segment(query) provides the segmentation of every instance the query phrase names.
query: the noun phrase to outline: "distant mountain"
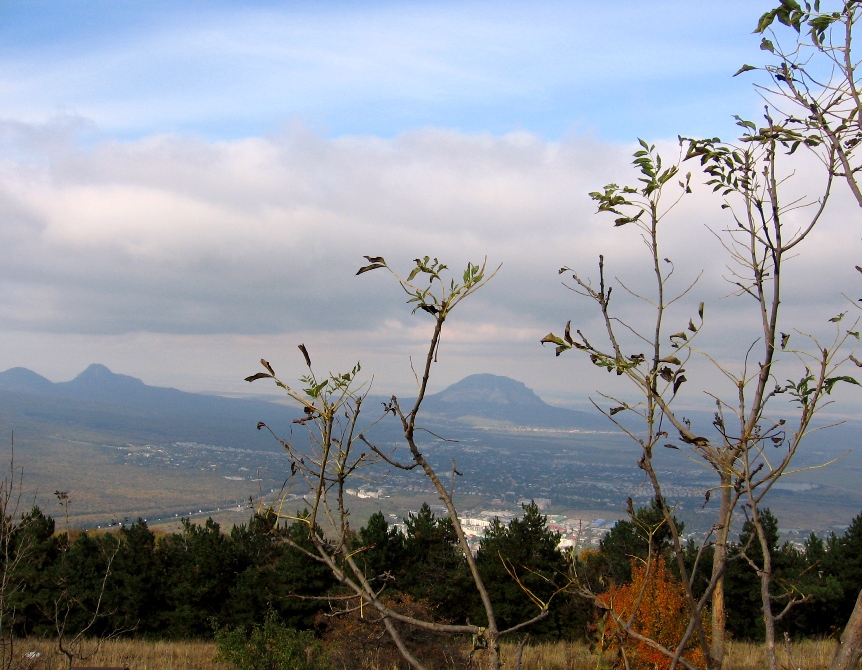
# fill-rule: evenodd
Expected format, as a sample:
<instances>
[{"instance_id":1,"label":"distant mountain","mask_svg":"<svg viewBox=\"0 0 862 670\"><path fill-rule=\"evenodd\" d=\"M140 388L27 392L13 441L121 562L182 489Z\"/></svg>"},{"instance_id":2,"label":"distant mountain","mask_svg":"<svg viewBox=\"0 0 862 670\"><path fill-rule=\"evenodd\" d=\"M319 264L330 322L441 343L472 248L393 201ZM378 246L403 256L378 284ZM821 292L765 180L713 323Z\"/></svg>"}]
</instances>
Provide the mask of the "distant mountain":
<instances>
[{"instance_id":1,"label":"distant mountain","mask_svg":"<svg viewBox=\"0 0 862 670\"><path fill-rule=\"evenodd\" d=\"M54 384L46 378L28 369L21 367L15 367L0 373L0 389L4 390L37 393L51 393L54 389Z\"/></svg>"},{"instance_id":2,"label":"distant mountain","mask_svg":"<svg viewBox=\"0 0 862 670\"><path fill-rule=\"evenodd\" d=\"M230 399L218 396L190 393L171 388L150 386L139 379L128 375L114 373L103 364L92 364L70 381L53 383L40 375L25 368L14 368L0 373L0 390L14 391L40 395L48 395L72 399L103 402L112 405L131 405L139 408L164 409L174 413L180 411L204 412L213 411L238 403L246 404L260 401Z\"/></svg>"},{"instance_id":3,"label":"distant mountain","mask_svg":"<svg viewBox=\"0 0 862 670\"><path fill-rule=\"evenodd\" d=\"M126 375L114 373L102 364L92 364L75 378L67 382L61 382L54 385L56 393L68 397L106 402L112 404L131 405L153 409L166 409L173 411L207 412L232 401L225 398L184 392L171 388L148 386L140 379Z\"/></svg>"},{"instance_id":4,"label":"distant mountain","mask_svg":"<svg viewBox=\"0 0 862 670\"><path fill-rule=\"evenodd\" d=\"M111 440L164 442L189 441L231 447L272 449L277 447L270 436L256 430L257 421L264 421L280 432L288 431L293 419L299 416L298 410L276 403L250 399L236 399L184 392L176 389L149 386L137 378L111 372L105 365L93 364L71 381L55 383L25 368L13 368L0 373L0 417L13 428L27 428L59 435L68 435L80 430L93 430Z\"/></svg>"},{"instance_id":5,"label":"distant mountain","mask_svg":"<svg viewBox=\"0 0 862 670\"><path fill-rule=\"evenodd\" d=\"M72 380L67 382L61 382L55 385L60 391L83 397L97 397L110 398L115 400L173 390L156 387L149 387L140 379L126 375L114 373L102 364L92 364Z\"/></svg>"},{"instance_id":6,"label":"distant mountain","mask_svg":"<svg viewBox=\"0 0 862 670\"><path fill-rule=\"evenodd\" d=\"M258 420L267 423L280 435L287 434L300 413L297 408L260 400L229 398L183 392L176 389L149 386L137 378L112 372L104 365L94 363L71 381L55 383L25 368L14 368L0 373L0 419L14 429L25 429L62 436L70 436L81 431L95 431L106 441L166 443L188 441L231 447L266 449L278 448L266 431L255 431ZM612 426L601 416L548 405L522 383L506 377L489 374L480 374L467 377L441 392L427 397L422 409L423 421L440 424L454 422L470 428L502 428L523 427L565 430L611 430ZM380 424L377 435L392 433L392 439L397 439L399 432L396 425Z\"/></svg>"},{"instance_id":7,"label":"distant mountain","mask_svg":"<svg viewBox=\"0 0 862 670\"><path fill-rule=\"evenodd\" d=\"M612 430L613 426L603 417L593 413L573 410L549 405L523 383L507 377L490 374L476 374L467 377L441 391L426 398L422 410L426 415L450 420L455 420L476 425L483 423L519 427L595 430Z\"/></svg>"}]
</instances>

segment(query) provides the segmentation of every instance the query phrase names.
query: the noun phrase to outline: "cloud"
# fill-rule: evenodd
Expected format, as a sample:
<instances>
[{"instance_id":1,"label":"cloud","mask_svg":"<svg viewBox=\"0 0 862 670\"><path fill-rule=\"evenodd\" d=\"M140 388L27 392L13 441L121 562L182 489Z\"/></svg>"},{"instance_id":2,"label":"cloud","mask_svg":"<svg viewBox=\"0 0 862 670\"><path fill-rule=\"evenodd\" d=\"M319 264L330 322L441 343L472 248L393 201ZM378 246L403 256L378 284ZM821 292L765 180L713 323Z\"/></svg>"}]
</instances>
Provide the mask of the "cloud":
<instances>
[{"instance_id":1,"label":"cloud","mask_svg":"<svg viewBox=\"0 0 862 670\"><path fill-rule=\"evenodd\" d=\"M68 375L102 355L120 371L153 375L147 381L172 385L171 372L208 388L225 388L227 376L239 381L259 357L292 351L299 341L311 342L335 370L365 360L382 383L400 377L409 386L409 357L420 355L428 323L422 314L411 316L403 294L383 272L354 277L364 254L382 255L406 273L416 255L438 256L456 270L487 255L491 265L504 264L495 280L454 314L445 337L441 383L483 370L509 374L552 393L571 386L567 370L578 370L579 385L585 392L607 381L583 362L557 361L537 341L550 330L561 331L568 318L591 337L601 337L602 325L595 307L561 286L557 269L567 265L597 282L597 255L604 254L608 282L619 278L632 292L652 296L649 257L633 227L614 228L610 217L597 215L587 193L609 182L635 183L629 147L574 134L553 142L523 131L502 136L424 129L385 139L373 137L324 138L298 125L270 137L217 142L166 135L80 147L73 139L79 125L62 120L54 126L4 125L0 172L0 312L7 365L26 364L31 356ZM690 293L667 313L667 323L684 328L702 300L707 303L707 323L700 340L718 359L737 366L758 334L754 302L729 296L727 257L713 233L733 224L708 190L699 188L668 216L662 256L672 259L675 271L669 290L680 291L704 273ZM796 328L829 337L828 318L847 308L841 290L853 291L858 253L857 209L840 193L822 225L789 264L784 305ZM621 317L650 328L650 311L617 285L613 302ZM817 167L802 162L797 179L813 185ZM624 330L626 351L644 346ZM669 144L661 149L671 159L679 149Z\"/></svg>"},{"instance_id":2,"label":"cloud","mask_svg":"<svg viewBox=\"0 0 862 670\"><path fill-rule=\"evenodd\" d=\"M5 323L16 328L68 332L110 333L148 330L163 332L270 332L324 325L330 328L360 327L390 311L371 298L381 282L352 278L363 253L384 254L403 264L424 253L448 258L455 248L455 262L524 254L544 253L544 236L559 237L576 211L588 204L581 189L572 189L586 170L599 173L610 162L589 149L590 140L551 144L527 134L468 136L446 131L416 131L390 141L373 138L326 140L297 128L278 137L209 144L165 135L129 143L110 142L85 150L61 141L24 161L20 143L14 144L3 164L1 188L4 243ZM36 132L20 133L24 143ZM14 307L38 304L41 310Z\"/></svg>"}]
</instances>

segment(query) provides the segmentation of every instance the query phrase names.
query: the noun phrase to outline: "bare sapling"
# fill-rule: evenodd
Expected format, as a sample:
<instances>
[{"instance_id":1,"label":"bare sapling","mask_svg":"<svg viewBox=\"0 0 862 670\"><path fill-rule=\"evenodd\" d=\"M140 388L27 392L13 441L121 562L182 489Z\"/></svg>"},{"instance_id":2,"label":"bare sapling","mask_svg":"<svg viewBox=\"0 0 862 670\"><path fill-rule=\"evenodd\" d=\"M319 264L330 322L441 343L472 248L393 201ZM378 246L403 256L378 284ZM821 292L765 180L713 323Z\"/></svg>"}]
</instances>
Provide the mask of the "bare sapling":
<instances>
[{"instance_id":1,"label":"bare sapling","mask_svg":"<svg viewBox=\"0 0 862 670\"><path fill-rule=\"evenodd\" d=\"M675 649L666 651L673 666L691 667L682 655L690 637L695 635L708 668L721 668L724 659L726 609L723 582L728 560L748 560L746 556L730 557L728 537L734 520L741 509L754 524L761 550L762 563L749 562L760 578L767 656L771 670L777 669L775 623L804 598L792 593L774 594L769 549L760 519L763 498L781 477L791 473L791 463L804 437L812 430L812 420L839 382L858 383L838 370L848 360L847 341L859 339L853 324L847 329L841 315L822 319L833 324L827 344L782 319L782 284L786 257L801 253L801 246L819 221L831 192L832 176L828 175L816 197L793 191L792 168L782 167L800 145L815 152L830 165L835 166L834 152L794 128L791 122L777 122L766 114L764 127L738 118L743 135L737 144L708 141L680 141L684 152L676 163L666 167L654 147L642 142L635 156L640 185L623 187L612 184L591 195L601 211L616 214L615 227L635 227L648 250L652 291L633 291L619 279L615 282L629 297L649 305L654 317L645 323L631 323L611 309L612 286L606 278L604 257L600 257L598 285L567 267L560 271L575 282L568 288L596 303L605 328L601 342L567 324L562 338L551 333L541 341L555 345L557 355L572 349L585 353L594 364L630 381L636 393L630 397L602 393L595 406L639 445L639 461L671 533L673 554L686 590L690 626ZM696 280L671 291L671 279L678 267L660 250L668 216L690 192L690 174L679 180L681 160L699 159L713 191L718 191L733 224L713 233L727 256L732 295L751 303L751 327L760 333L744 347L736 370L719 360L719 355L697 348L707 306L691 298ZM699 550L699 556L710 546L713 558L705 592L697 598L693 590L700 564L688 571L679 531L654 464L655 447L683 450L715 474L715 483L706 493L706 502L718 492L716 519ZM712 435L703 435L674 406L693 377L692 356L711 362L732 391L728 395L718 386L705 390L715 406ZM621 420L621 412L637 415L640 428ZM703 614L711 604L710 638L708 642ZM777 613L772 607L778 598L785 604ZM804 346L791 346L791 335ZM808 219L799 225L800 214Z\"/></svg>"},{"instance_id":2,"label":"bare sapling","mask_svg":"<svg viewBox=\"0 0 862 670\"><path fill-rule=\"evenodd\" d=\"M859 64L853 44L855 27L862 14L862 5L854 1L822 2L818 0L800 3L795 0L781 0L780 4L760 17L754 32L762 34L760 48L775 58L763 68L745 64L736 72L761 71L768 77L767 83L755 83L774 116L793 122L800 131L812 139L816 138L834 157L834 164L824 161L823 166L828 175L845 181L856 203L862 208L862 189L859 182L859 174L862 167L858 152L862 136L862 82L858 76ZM847 670L858 667L862 652L862 589L857 604L841 638L841 645L832 664L832 670ZM862 364L854 356L853 361L859 368ZM856 309L859 303L851 301Z\"/></svg>"},{"instance_id":3,"label":"bare sapling","mask_svg":"<svg viewBox=\"0 0 862 670\"><path fill-rule=\"evenodd\" d=\"M59 538L59 560L57 578L57 591L50 604L51 610L44 613L53 625L57 652L64 657L66 668L72 668L76 662L86 661L98 655L104 643L130 632L135 628L120 627L105 631L101 625L117 612L108 608L106 602L114 561L121 548L120 540L112 535L106 535L96 548L100 561L98 577L93 590L83 589L76 583L77 571L69 564L73 549L72 534L69 519L69 510L72 500L69 491L59 491L54 492L63 511L65 533Z\"/></svg>"},{"instance_id":4,"label":"bare sapling","mask_svg":"<svg viewBox=\"0 0 862 670\"><path fill-rule=\"evenodd\" d=\"M416 669L425 667L406 645L395 623L472 639L473 651L484 650L491 668L500 668L499 638L547 616L550 600L541 604L535 617L505 630L498 629L494 609L473 557L454 502L455 463L448 484L422 454L416 435L424 430L419 423L420 411L440 348L444 325L456 306L488 283L497 271L489 272L485 263L469 264L459 279L448 277L446 265L428 257L418 260L406 278L396 273L382 257L366 257L368 262L357 274L382 269L389 272L406 294L414 314L427 315L433 320L433 329L419 370L414 370L417 394L406 406L397 396L391 396L384 406L382 415L368 423L362 414L369 387L358 380L359 363L346 373L320 376L315 372L307 346L299 345L307 371L297 387L279 379L269 362L261 361L265 371L248 377L247 381L270 379L303 409L303 417L295 421L298 434L278 439L291 460L291 472L284 493L302 487L308 511L300 516L288 514L284 495L266 509L281 518L305 523L311 550L288 538L284 539L308 556L326 565L345 590L344 596L325 598L335 605L335 615L352 611L376 612L404 659ZM483 626L469 623L446 624L408 616L389 606L381 595L391 575L366 575L355 559L371 547L356 547L344 493L349 482L367 478L368 467L379 463L403 470L419 469L432 484L446 508L457 537L460 549L487 618ZM373 427L390 415L399 423L406 449L383 449L373 441Z\"/></svg>"},{"instance_id":5,"label":"bare sapling","mask_svg":"<svg viewBox=\"0 0 862 670\"><path fill-rule=\"evenodd\" d=\"M28 667L36 661L20 658L16 650L15 628L16 618L16 597L26 588L20 572L34 552L34 544L31 537L27 534L27 526L32 523L32 517L23 512L23 469L14 463L14 433L10 438L10 450L7 470L0 481L0 669L9 670Z\"/></svg>"}]
</instances>

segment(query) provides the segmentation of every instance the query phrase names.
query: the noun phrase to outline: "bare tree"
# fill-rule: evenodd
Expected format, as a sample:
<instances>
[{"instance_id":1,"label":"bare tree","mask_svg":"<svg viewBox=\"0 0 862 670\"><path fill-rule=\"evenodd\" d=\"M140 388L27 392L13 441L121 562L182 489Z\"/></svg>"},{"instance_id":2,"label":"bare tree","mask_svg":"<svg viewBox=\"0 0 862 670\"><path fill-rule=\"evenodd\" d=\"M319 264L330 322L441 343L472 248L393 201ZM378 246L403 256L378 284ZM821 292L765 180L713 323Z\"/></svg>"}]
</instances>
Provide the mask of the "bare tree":
<instances>
[{"instance_id":1,"label":"bare tree","mask_svg":"<svg viewBox=\"0 0 862 670\"><path fill-rule=\"evenodd\" d=\"M592 363L632 382L637 392L635 401L612 394L601 395L614 406L594 405L640 446L639 465L651 485L671 534L677 567L687 591L690 626L676 649L663 650L672 660L671 666L690 665L681 657L691 635L696 635L708 667L721 668L724 654L725 610L723 580L728 561L728 535L735 514L741 505L756 529L763 564L750 563L760 577L767 656L771 670L776 670L775 625L800 599L786 594L782 611L773 611L771 556L760 517L764 495L787 473L814 416L838 382L857 382L837 370L848 356L841 353L849 338L858 338L856 331L842 329L841 316L831 318L835 330L828 344L785 323L780 309L785 258L802 244L821 217L832 188L831 169L818 196L782 195L792 188L791 169L782 169L781 161L801 144L816 150L821 143L809 142L786 120L777 122L767 114L763 128L739 118L744 133L737 146L714 140L681 142L685 152L679 159L699 159L714 190L719 191L733 220L728 228L714 232L729 259L727 278L735 295L753 302L760 335L744 352L736 370L718 362L718 358L695 346L704 321L705 304L691 305L692 283L670 293L675 264L660 250L667 217L690 191L690 174L679 180L679 161L667 167L653 147L642 141L634 161L639 173L639 186L609 185L591 195L601 211L616 214L615 227L635 226L649 253L653 290L636 292L617 279L617 285L635 299L651 306L654 316L648 324L628 323L611 308L612 287L606 278L604 257L599 258L598 285L567 267L560 270L574 281L570 289L596 303L605 327L601 344L568 324L562 337L550 333L541 341L556 345L556 355L575 348L588 356ZM716 474L716 484L707 493L719 492L718 516L701 550L713 543L713 563L705 593L697 599L692 588L696 577L687 570L679 531L653 463L655 447L684 448ZM726 396L718 389L706 391L715 404L714 436L701 435L673 406L688 379L693 356L706 357L729 383L732 395ZM712 603L712 641L709 645L701 614ZM779 381L793 359L802 368L795 381ZM618 416L622 411L639 415L642 428L634 430ZM789 226L784 219L808 211L807 223ZM830 167L835 165L835 154L829 149L819 155ZM780 418L789 404L796 408L795 419ZM809 346L790 347L790 332ZM623 628L635 638L638 634L622 621Z\"/></svg>"},{"instance_id":2,"label":"bare tree","mask_svg":"<svg viewBox=\"0 0 862 670\"><path fill-rule=\"evenodd\" d=\"M455 463L448 485L423 454L416 435L424 430L419 423L420 409L426 395L431 372L439 352L444 325L455 307L486 284L497 272L488 272L486 264L469 264L460 279L446 276L447 265L428 257L418 259L406 278L396 274L382 257L366 257L368 263L357 274L379 269L388 270L407 296L414 313L430 315L434 327L419 370L414 370L417 395L406 407L396 396L390 396L382 415L368 425L361 418L368 387L358 382L359 364L345 374L316 375L306 346L299 345L308 371L298 387L281 381L268 361L261 361L265 371L248 377L247 381L270 379L303 408L304 416L294 422L305 429L279 441L292 460L290 484L284 492L299 486L311 491L305 498L309 513L298 516L286 514L284 497L268 507L280 517L304 522L312 551L288 539L296 549L326 565L347 591L340 601L340 612L355 610L376 611L405 660L414 668L424 668L422 661L411 653L395 623L473 639L473 651L484 650L491 668L500 668L499 637L525 627L547 616L550 601L541 603L535 617L503 631L498 628L493 607L462 528L454 501ZM380 597L389 575L366 575L354 559L369 547L354 547L344 489L349 481L364 478L367 466L377 463L404 470L419 469L430 481L445 506L458 539L460 549L485 613L486 624L446 624L414 618L396 610ZM371 428L390 414L399 422L407 453L380 448L373 440ZM327 598L335 604L340 598Z\"/></svg>"},{"instance_id":3,"label":"bare tree","mask_svg":"<svg viewBox=\"0 0 862 670\"><path fill-rule=\"evenodd\" d=\"M23 469L15 465L14 452L14 433L10 439L10 453L8 461L8 470L0 481L0 669L9 670L29 667L34 663L35 659L19 658L17 654L14 627L16 620L15 599L24 586L19 570L29 560L34 549L32 540L26 532L28 524L32 522L32 517L22 514L23 490Z\"/></svg>"},{"instance_id":4,"label":"bare tree","mask_svg":"<svg viewBox=\"0 0 862 670\"><path fill-rule=\"evenodd\" d=\"M824 163L824 168L830 175L844 180L858 205L862 208L862 189L859 182L859 173L862 168L858 151L862 136L862 86L858 74L859 64L853 44L854 30L862 14L862 4L853 0L834 2L781 0L780 4L760 17L755 32L762 34L761 48L776 58L762 69L746 64L737 73L755 70L765 71L769 78L768 83L756 85L775 116L794 122L808 142L820 141L835 158L835 164ZM841 640L841 647L832 665L833 670L848 670L857 666L862 655L862 590L859 599Z\"/></svg>"},{"instance_id":5,"label":"bare tree","mask_svg":"<svg viewBox=\"0 0 862 670\"><path fill-rule=\"evenodd\" d=\"M69 522L69 508L72 502L69 492L57 490L55 494L63 510L66 533L60 536L59 572L57 585L58 589L50 604L51 610L44 613L53 625L57 650L65 659L66 668L72 668L75 661L85 661L98 653L105 641L118 637L135 629L119 627L108 631L101 630L101 623L116 613L107 609L105 601L112 572L113 562L121 548L120 539L108 534L97 547L103 561L95 591L88 593L79 593L80 589L73 584L67 566L72 549L71 528Z\"/></svg>"}]
</instances>

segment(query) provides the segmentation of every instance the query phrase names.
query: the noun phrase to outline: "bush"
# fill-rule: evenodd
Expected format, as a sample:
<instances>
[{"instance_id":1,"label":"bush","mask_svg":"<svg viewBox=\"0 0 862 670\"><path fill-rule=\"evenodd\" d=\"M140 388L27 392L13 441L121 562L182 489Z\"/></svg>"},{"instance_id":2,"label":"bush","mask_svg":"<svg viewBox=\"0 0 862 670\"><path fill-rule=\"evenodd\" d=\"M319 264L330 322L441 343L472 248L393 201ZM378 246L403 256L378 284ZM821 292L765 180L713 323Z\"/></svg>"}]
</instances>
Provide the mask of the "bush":
<instances>
[{"instance_id":1,"label":"bush","mask_svg":"<svg viewBox=\"0 0 862 670\"><path fill-rule=\"evenodd\" d=\"M621 620L628 621L643 587L643 596L631 625L633 630L673 651L683 636L689 621L689 617L684 586L666 566L663 558L659 557L655 562L647 579L645 563L635 560L632 565L632 582L621 586L612 585L610 589L600 596L608 610L612 610ZM619 640L623 639L624 651L633 670L662 670L670 666L670 658L642 642L627 636L616 623L613 615L609 611L599 626L599 650L619 653ZM697 667L703 665L704 658L695 636L691 636L684 653L684 658ZM703 612L703 619L708 621L708 613Z\"/></svg>"},{"instance_id":2,"label":"bush","mask_svg":"<svg viewBox=\"0 0 862 670\"><path fill-rule=\"evenodd\" d=\"M294 630L281 623L274 612L268 612L263 625L255 624L250 631L241 627L230 629L216 629L215 638L218 649L217 662L226 662L231 664L238 670L314 670L325 667L321 645L311 632Z\"/></svg>"},{"instance_id":3,"label":"bush","mask_svg":"<svg viewBox=\"0 0 862 670\"><path fill-rule=\"evenodd\" d=\"M330 667L340 670L367 670L379 668L405 668L409 670L409 666L386 631L383 622L373 606L366 606L361 610L357 609L338 616L318 615L318 624L323 633L323 638L328 650ZM394 623L409 650L429 667L438 670L449 668L463 668L467 663L468 643L446 634L437 633L398 622ZM405 594L394 594L381 598L384 604L402 614L427 621L446 622L433 605Z\"/></svg>"}]
</instances>

